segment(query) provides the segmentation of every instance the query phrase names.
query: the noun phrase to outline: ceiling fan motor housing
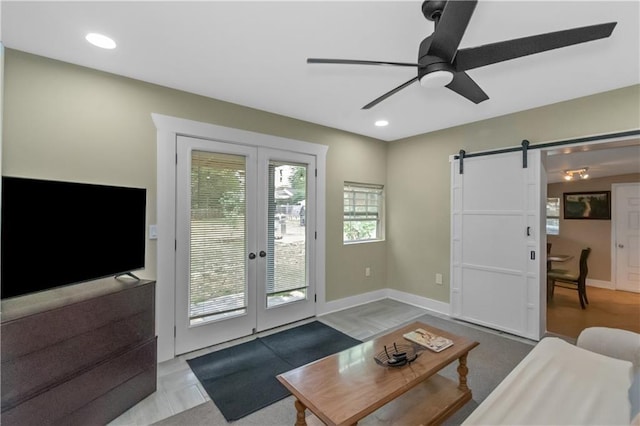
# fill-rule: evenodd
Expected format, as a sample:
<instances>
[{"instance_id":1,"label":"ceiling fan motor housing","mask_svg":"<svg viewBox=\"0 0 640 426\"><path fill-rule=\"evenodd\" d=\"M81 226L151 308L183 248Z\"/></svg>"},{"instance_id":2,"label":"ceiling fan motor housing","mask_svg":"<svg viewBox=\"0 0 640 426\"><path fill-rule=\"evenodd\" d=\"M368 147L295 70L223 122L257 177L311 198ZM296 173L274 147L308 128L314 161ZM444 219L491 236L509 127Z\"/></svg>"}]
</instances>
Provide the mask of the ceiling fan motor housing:
<instances>
[{"instance_id":1,"label":"ceiling fan motor housing","mask_svg":"<svg viewBox=\"0 0 640 426\"><path fill-rule=\"evenodd\" d=\"M426 19L434 22L438 20L441 15L447 1L445 0L425 0L422 5L422 12Z\"/></svg>"},{"instance_id":2,"label":"ceiling fan motor housing","mask_svg":"<svg viewBox=\"0 0 640 426\"><path fill-rule=\"evenodd\" d=\"M419 48L418 63L418 79L420 80L424 76L435 71L447 71L453 73L455 72L453 66L445 60L436 56L428 54L431 44L432 36L427 36L421 43Z\"/></svg>"}]
</instances>

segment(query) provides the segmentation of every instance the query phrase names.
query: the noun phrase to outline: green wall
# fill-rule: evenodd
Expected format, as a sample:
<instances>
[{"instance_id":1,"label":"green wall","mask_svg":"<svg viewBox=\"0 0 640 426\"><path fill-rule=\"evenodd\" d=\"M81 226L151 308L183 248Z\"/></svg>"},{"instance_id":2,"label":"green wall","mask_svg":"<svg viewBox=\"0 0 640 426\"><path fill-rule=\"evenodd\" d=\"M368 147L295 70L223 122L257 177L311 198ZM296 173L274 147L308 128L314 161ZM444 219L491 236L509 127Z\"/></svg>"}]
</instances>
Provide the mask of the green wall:
<instances>
[{"instance_id":1,"label":"green wall","mask_svg":"<svg viewBox=\"0 0 640 426\"><path fill-rule=\"evenodd\" d=\"M640 128L640 85L629 87L438 131L393 142L389 146L387 161L387 256L388 287L445 302L449 302L450 230L450 169L449 156L458 153L461 148L469 153L496 148L518 146L524 138L532 144ZM443 285L435 284L435 273L443 273Z\"/></svg>"},{"instance_id":2,"label":"green wall","mask_svg":"<svg viewBox=\"0 0 640 426\"><path fill-rule=\"evenodd\" d=\"M381 141L245 107L154 85L6 48L4 75L4 116L2 170L5 175L143 187L148 188L148 225L156 222L156 131L150 113L156 113L305 141L329 146L327 157L327 185L326 297L329 301L386 287L386 242L345 247L342 243L342 190L344 181L385 183L387 143ZM147 241L146 269L139 274L145 278L156 278L156 241ZM373 267L372 277L364 279L364 266Z\"/></svg>"},{"instance_id":3,"label":"green wall","mask_svg":"<svg viewBox=\"0 0 640 426\"><path fill-rule=\"evenodd\" d=\"M523 138L535 143L640 128L640 86L634 86L413 137L389 143L285 117L12 50L5 49L2 171L4 175L23 176L147 187L148 191L148 224L156 222L156 130L151 119L152 112L321 144L329 146L327 161L327 205L326 296L329 301L385 288L390 288L445 302L449 300L449 249L450 181L449 156L462 149L471 152L494 148L519 145ZM387 241L346 246L342 245L342 185L344 181L386 183ZM148 241L146 267L141 277L156 278L155 241ZM443 273L443 285L435 285L435 273ZM372 277L365 278L363 269L368 266L372 268Z\"/></svg>"}]
</instances>

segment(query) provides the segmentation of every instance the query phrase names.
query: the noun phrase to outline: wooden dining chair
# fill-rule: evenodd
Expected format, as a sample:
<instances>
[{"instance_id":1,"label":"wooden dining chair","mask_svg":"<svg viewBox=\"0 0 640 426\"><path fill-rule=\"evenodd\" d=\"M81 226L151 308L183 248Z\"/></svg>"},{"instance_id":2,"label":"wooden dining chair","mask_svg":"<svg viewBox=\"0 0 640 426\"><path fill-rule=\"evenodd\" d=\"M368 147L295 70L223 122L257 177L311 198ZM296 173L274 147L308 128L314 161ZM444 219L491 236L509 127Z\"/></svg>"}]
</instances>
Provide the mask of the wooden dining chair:
<instances>
[{"instance_id":1,"label":"wooden dining chair","mask_svg":"<svg viewBox=\"0 0 640 426\"><path fill-rule=\"evenodd\" d=\"M559 269L552 269L547 272L547 277L551 282L551 293L552 295L557 282L561 284L561 287L573 289L578 291L580 304L582 309L586 309L586 304L589 304L586 292L586 279L588 272L588 267L587 262L591 249L587 248L581 251L578 274L571 273L570 271Z\"/></svg>"}]
</instances>

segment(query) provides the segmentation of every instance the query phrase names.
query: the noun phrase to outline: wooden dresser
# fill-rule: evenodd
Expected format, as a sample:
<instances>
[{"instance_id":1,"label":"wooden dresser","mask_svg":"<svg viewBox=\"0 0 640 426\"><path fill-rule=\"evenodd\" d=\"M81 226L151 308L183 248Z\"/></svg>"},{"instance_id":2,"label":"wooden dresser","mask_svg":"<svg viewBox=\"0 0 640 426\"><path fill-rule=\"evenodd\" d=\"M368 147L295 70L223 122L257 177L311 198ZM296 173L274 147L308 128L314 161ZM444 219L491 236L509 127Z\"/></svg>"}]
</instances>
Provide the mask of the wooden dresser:
<instances>
[{"instance_id":1,"label":"wooden dresser","mask_svg":"<svg viewBox=\"0 0 640 426\"><path fill-rule=\"evenodd\" d=\"M1 419L3 426L59 424L72 425L95 425L107 423L156 390L155 281L107 278L5 300L1 304L0 356L1 364Z\"/></svg>"}]
</instances>

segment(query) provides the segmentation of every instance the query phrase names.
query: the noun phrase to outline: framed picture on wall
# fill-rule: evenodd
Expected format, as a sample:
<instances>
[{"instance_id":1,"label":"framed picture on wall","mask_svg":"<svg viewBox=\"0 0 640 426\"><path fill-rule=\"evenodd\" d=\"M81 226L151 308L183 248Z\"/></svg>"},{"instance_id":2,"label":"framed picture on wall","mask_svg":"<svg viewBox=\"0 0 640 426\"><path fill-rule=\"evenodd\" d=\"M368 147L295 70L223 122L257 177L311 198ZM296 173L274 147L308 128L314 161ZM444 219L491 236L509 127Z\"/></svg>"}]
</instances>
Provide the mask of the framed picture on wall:
<instances>
[{"instance_id":1,"label":"framed picture on wall","mask_svg":"<svg viewBox=\"0 0 640 426\"><path fill-rule=\"evenodd\" d=\"M564 219L580 219L603 220L611 220L611 191L594 191L592 192L576 192L563 194L564 208Z\"/></svg>"}]
</instances>

